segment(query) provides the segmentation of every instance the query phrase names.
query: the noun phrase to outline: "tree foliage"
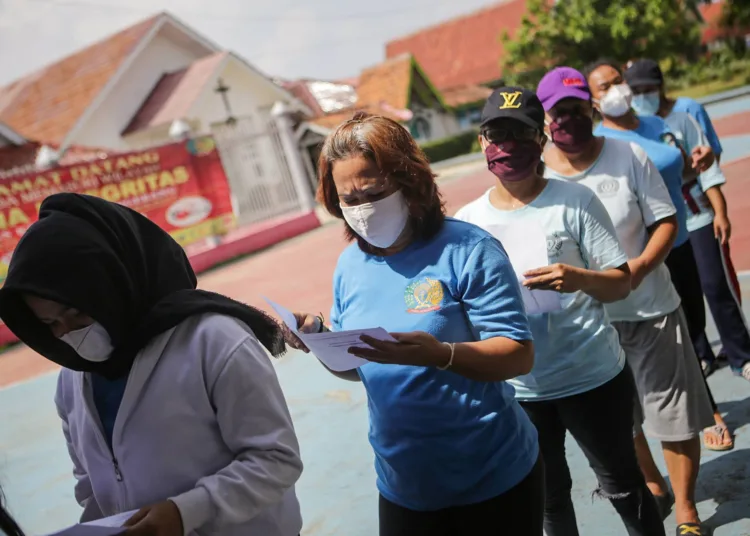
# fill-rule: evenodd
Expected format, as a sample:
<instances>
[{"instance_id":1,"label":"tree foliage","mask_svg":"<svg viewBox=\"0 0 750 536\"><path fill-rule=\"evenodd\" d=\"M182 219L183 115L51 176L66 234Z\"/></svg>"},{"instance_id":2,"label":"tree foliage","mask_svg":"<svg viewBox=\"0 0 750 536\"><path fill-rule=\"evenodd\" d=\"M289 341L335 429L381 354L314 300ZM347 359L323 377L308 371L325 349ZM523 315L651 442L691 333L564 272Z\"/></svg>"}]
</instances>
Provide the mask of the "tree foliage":
<instances>
[{"instance_id":1,"label":"tree foliage","mask_svg":"<svg viewBox=\"0 0 750 536\"><path fill-rule=\"evenodd\" d=\"M527 0L528 11L519 29L512 38L506 33L502 36L505 52L501 67L508 82L526 85L535 84L546 70L556 65L568 65L579 68L602 57L610 58L624 62L632 58L649 57L658 60L669 57L694 57L698 52L700 44L700 31L697 17L685 0L562 0L555 2L551 0Z\"/></svg>"}]
</instances>

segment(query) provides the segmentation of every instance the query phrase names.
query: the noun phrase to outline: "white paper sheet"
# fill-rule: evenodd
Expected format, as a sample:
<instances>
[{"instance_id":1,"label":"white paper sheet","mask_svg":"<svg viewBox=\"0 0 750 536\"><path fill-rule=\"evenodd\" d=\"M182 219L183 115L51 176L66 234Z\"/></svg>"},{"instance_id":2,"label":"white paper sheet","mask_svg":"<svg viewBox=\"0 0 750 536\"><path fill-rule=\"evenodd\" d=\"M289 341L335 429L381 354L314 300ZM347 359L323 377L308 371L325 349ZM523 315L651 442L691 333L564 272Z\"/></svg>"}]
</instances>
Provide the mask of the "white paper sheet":
<instances>
[{"instance_id":1,"label":"white paper sheet","mask_svg":"<svg viewBox=\"0 0 750 536\"><path fill-rule=\"evenodd\" d=\"M122 525L137 512L134 510L97 520L75 525L58 532L48 535L49 536L115 536L124 533L126 529Z\"/></svg>"},{"instance_id":2,"label":"white paper sheet","mask_svg":"<svg viewBox=\"0 0 750 536\"><path fill-rule=\"evenodd\" d=\"M525 221L520 223L487 226L487 230L501 242L508 255L517 278L520 284L526 279L523 275L527 271L549 265L547 253L547 240L546 235L542 227L534 222ZM557 311L562 308L560 295L557 291L537 290L529 290L521 284L521 292L527 314L537 314Z\"/></svg>"},{"instance_id":3,"label":"white paper sheet","mask_svg":"<svg viewBox=\"0 0 750 536\"><path fill-rule=\"evenodd\" d=\"M375 328L334 332L327 332L315 334L306 334L298 331L294 315L289 310L267 298L264 298L284 322L319 360L330 369L337 372L341 372L355 369L368 362L347 352L350 347L368 348L368 346L359 339L363 335L367 335L375 339L387 341L396 342L384 328Z\"/></svg>"},{"instance_id":4,"label":"white paper sheet","mask_svg":"<svg viewBox=\"0 0 750 536\"><path fill-rule=\"evenodd\" d=\"M84 523L86 525L90 525L104 527L122 527L124 523L130 519L138 511L136 510L130 511L108 517L90 522Z\"/></svg>"}]
</instances>

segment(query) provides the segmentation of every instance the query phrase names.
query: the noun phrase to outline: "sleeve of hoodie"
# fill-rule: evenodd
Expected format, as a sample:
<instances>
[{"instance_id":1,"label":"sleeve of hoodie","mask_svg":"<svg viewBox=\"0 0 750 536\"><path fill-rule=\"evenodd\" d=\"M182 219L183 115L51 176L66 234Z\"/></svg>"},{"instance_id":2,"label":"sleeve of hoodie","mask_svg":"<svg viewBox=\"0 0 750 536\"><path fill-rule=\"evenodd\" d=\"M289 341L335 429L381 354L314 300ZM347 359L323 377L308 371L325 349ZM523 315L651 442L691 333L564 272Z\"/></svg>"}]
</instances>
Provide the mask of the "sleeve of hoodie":
<instances>
[{"instance_id":1,"label":"sleeve of hoodie","mask_svg":"<svg viewBox=\"0 0 750 536\"><path fill-rule=\"evenodd\" d=\"M287 405L272 363L262 346L254 337L248 337L234 349L213 378L207 377L210 398L215 409L220 432L225 443L235 454L234 461L214 474L198 481L193 489L170 499L178 506L186 535L210 523L212 530L218 533L221 527L247 522L281 499L300 477L302 468L298 442Z\"/></svg>"},{"instance_id":2,"label":"sleeve of hoodie","mask_svg":"<svg viewBox=\"0 0 750 536\"><path fill-rule=\"evenodd\" d=\"M76 500L83 508L83 512L81 516L81 522L90 521L104 517L93 495L93 491L89 477L78 458L71 441L67 416L69 412L68 404L66 402L65 388L66 382L64 378L66 371L61 371L58 380L57 388L55 396L55 402L58 415L61 419L63 432L69 456L73 464L73 474L76 480L74 488L74 495Z\"/></svg>"}]
</instances>

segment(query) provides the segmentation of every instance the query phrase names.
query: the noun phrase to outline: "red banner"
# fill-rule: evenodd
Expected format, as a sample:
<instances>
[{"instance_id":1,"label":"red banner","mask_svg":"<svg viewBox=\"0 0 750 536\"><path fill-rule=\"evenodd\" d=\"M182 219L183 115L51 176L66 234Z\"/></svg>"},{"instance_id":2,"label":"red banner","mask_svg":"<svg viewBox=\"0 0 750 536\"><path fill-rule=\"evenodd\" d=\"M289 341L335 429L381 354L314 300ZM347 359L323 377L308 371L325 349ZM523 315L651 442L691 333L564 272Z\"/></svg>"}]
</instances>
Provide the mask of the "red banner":
<instances>
[{"instance_id":1,"label":"red banner","mask_svg":"<svg viewBox=\"0 0 750 536\"><path fill-rule=\"evenodd\" d=\"M229 188L213 138L204 137L183 142L166 145L137 152L113 155L105 159L82 163L0 180L0 284L4 281L13 250L26 229L37 219L40 205L47 196L62 192L74 192L92 195L125 205L143 214L167 231L184 247L212 236L225 234L237 224L232 210Z\"/></svg>"}]
</instances>

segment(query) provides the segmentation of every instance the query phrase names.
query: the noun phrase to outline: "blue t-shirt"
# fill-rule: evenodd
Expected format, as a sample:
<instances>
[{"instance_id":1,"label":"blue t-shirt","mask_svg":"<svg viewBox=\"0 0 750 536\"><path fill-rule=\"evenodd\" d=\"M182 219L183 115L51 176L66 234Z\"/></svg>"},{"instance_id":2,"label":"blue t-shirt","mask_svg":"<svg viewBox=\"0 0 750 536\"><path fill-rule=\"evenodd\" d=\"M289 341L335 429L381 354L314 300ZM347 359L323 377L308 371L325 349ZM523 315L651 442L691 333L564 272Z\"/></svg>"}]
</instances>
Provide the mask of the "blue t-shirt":
<instances>
[{"instance_id":1,"label":"blue t-shirt","mask_svg":"<svg viewBox=\"0 0 750 536\"><path fill-rule=\"evenodd\" d=\"M672 112L683 112L687 113L697 121L705 135L716 156L720 156L723 150L720 141L709 116L703 105L693 99L685 97L678 97L673 107Z\"/></svg>"},{"instance_id":2,"label":"blue t-shirt","mask_svg":"<svg viewBox=\"0 0 750 536\"><path fill-rule=\"evenodd\" d=\"M613 379L624 368L625 358L620 346L617 332L610 322L603 304L582 291L561 294L562 310L550 313L529 315L534 341L535 355L534 366L530 374L509 380L516 390L516 399L537 401L567 397L592 390ZM539 236L546 236L548 264L559 263L592 270L607 270L627 263L628 258L619 243L613 223L604 206L591 189L585 186L560 180L550 180L540 194L527 205L515 210L501 210L492 205L489 197L491 190L475 201L459 210L456 217L492 231L495 226L504 226L522 233L532 226L542 227Z\"/></svg>"},{"instance_id":3,"label":"blue t-shirt","mask_svg":"<svg viewBox=\"0 0 750 536\"><path fill-rule=\"evenodd\" d=\"M486 501L514 487L528 475L538 458L537 431L514 398L514 390L507 382L478 382L438 368L367 363L358 369L367 393L370 422L369 440L374 450L378 490L388 500L411 510L428 511ZM500 243L480 228L448 217L438 235L427 242L417 241L399 253L384 258L366 254L354 243L341 254L335 271L331 320L334 330L362 329L380 326L391 332L424 331L444 342L467 342L503 337L519 341L532 339L518 284L508 258Z\"/></svg>"},{"instance_id":4,"label":"blue t-shirt","mask_svg":"<svg viewBox=\"0 0 750 536\"><path fill-rule=\"evenodd\" d=\"M643 148L662 176L676 210L676 215L678 222L678 234L674 243L673 248L683 245L689 238L689 233L687 227L687 212L682 192L684 162L682 153L678 147L676 138L663 119L657 116L639 116L639 126L634 130L621 130L609 128L599 124L594 131L596 135L620 139L636 143Z\"/></svg>"},{"instance_id":5,"label":"blue t-shirt","mask_svg":"<svg viewBox=\"0 0 750 536\"><path fill-rule=\"evenodd\" d=\"M93 400L100 419L105 437L111 450L112 447L112 440L114 427L116 418L126 387L128 376L126 375L120 378L114 380L110 380L96 373L90 375L92 383Z\"/></svg>"}]
</instances>

